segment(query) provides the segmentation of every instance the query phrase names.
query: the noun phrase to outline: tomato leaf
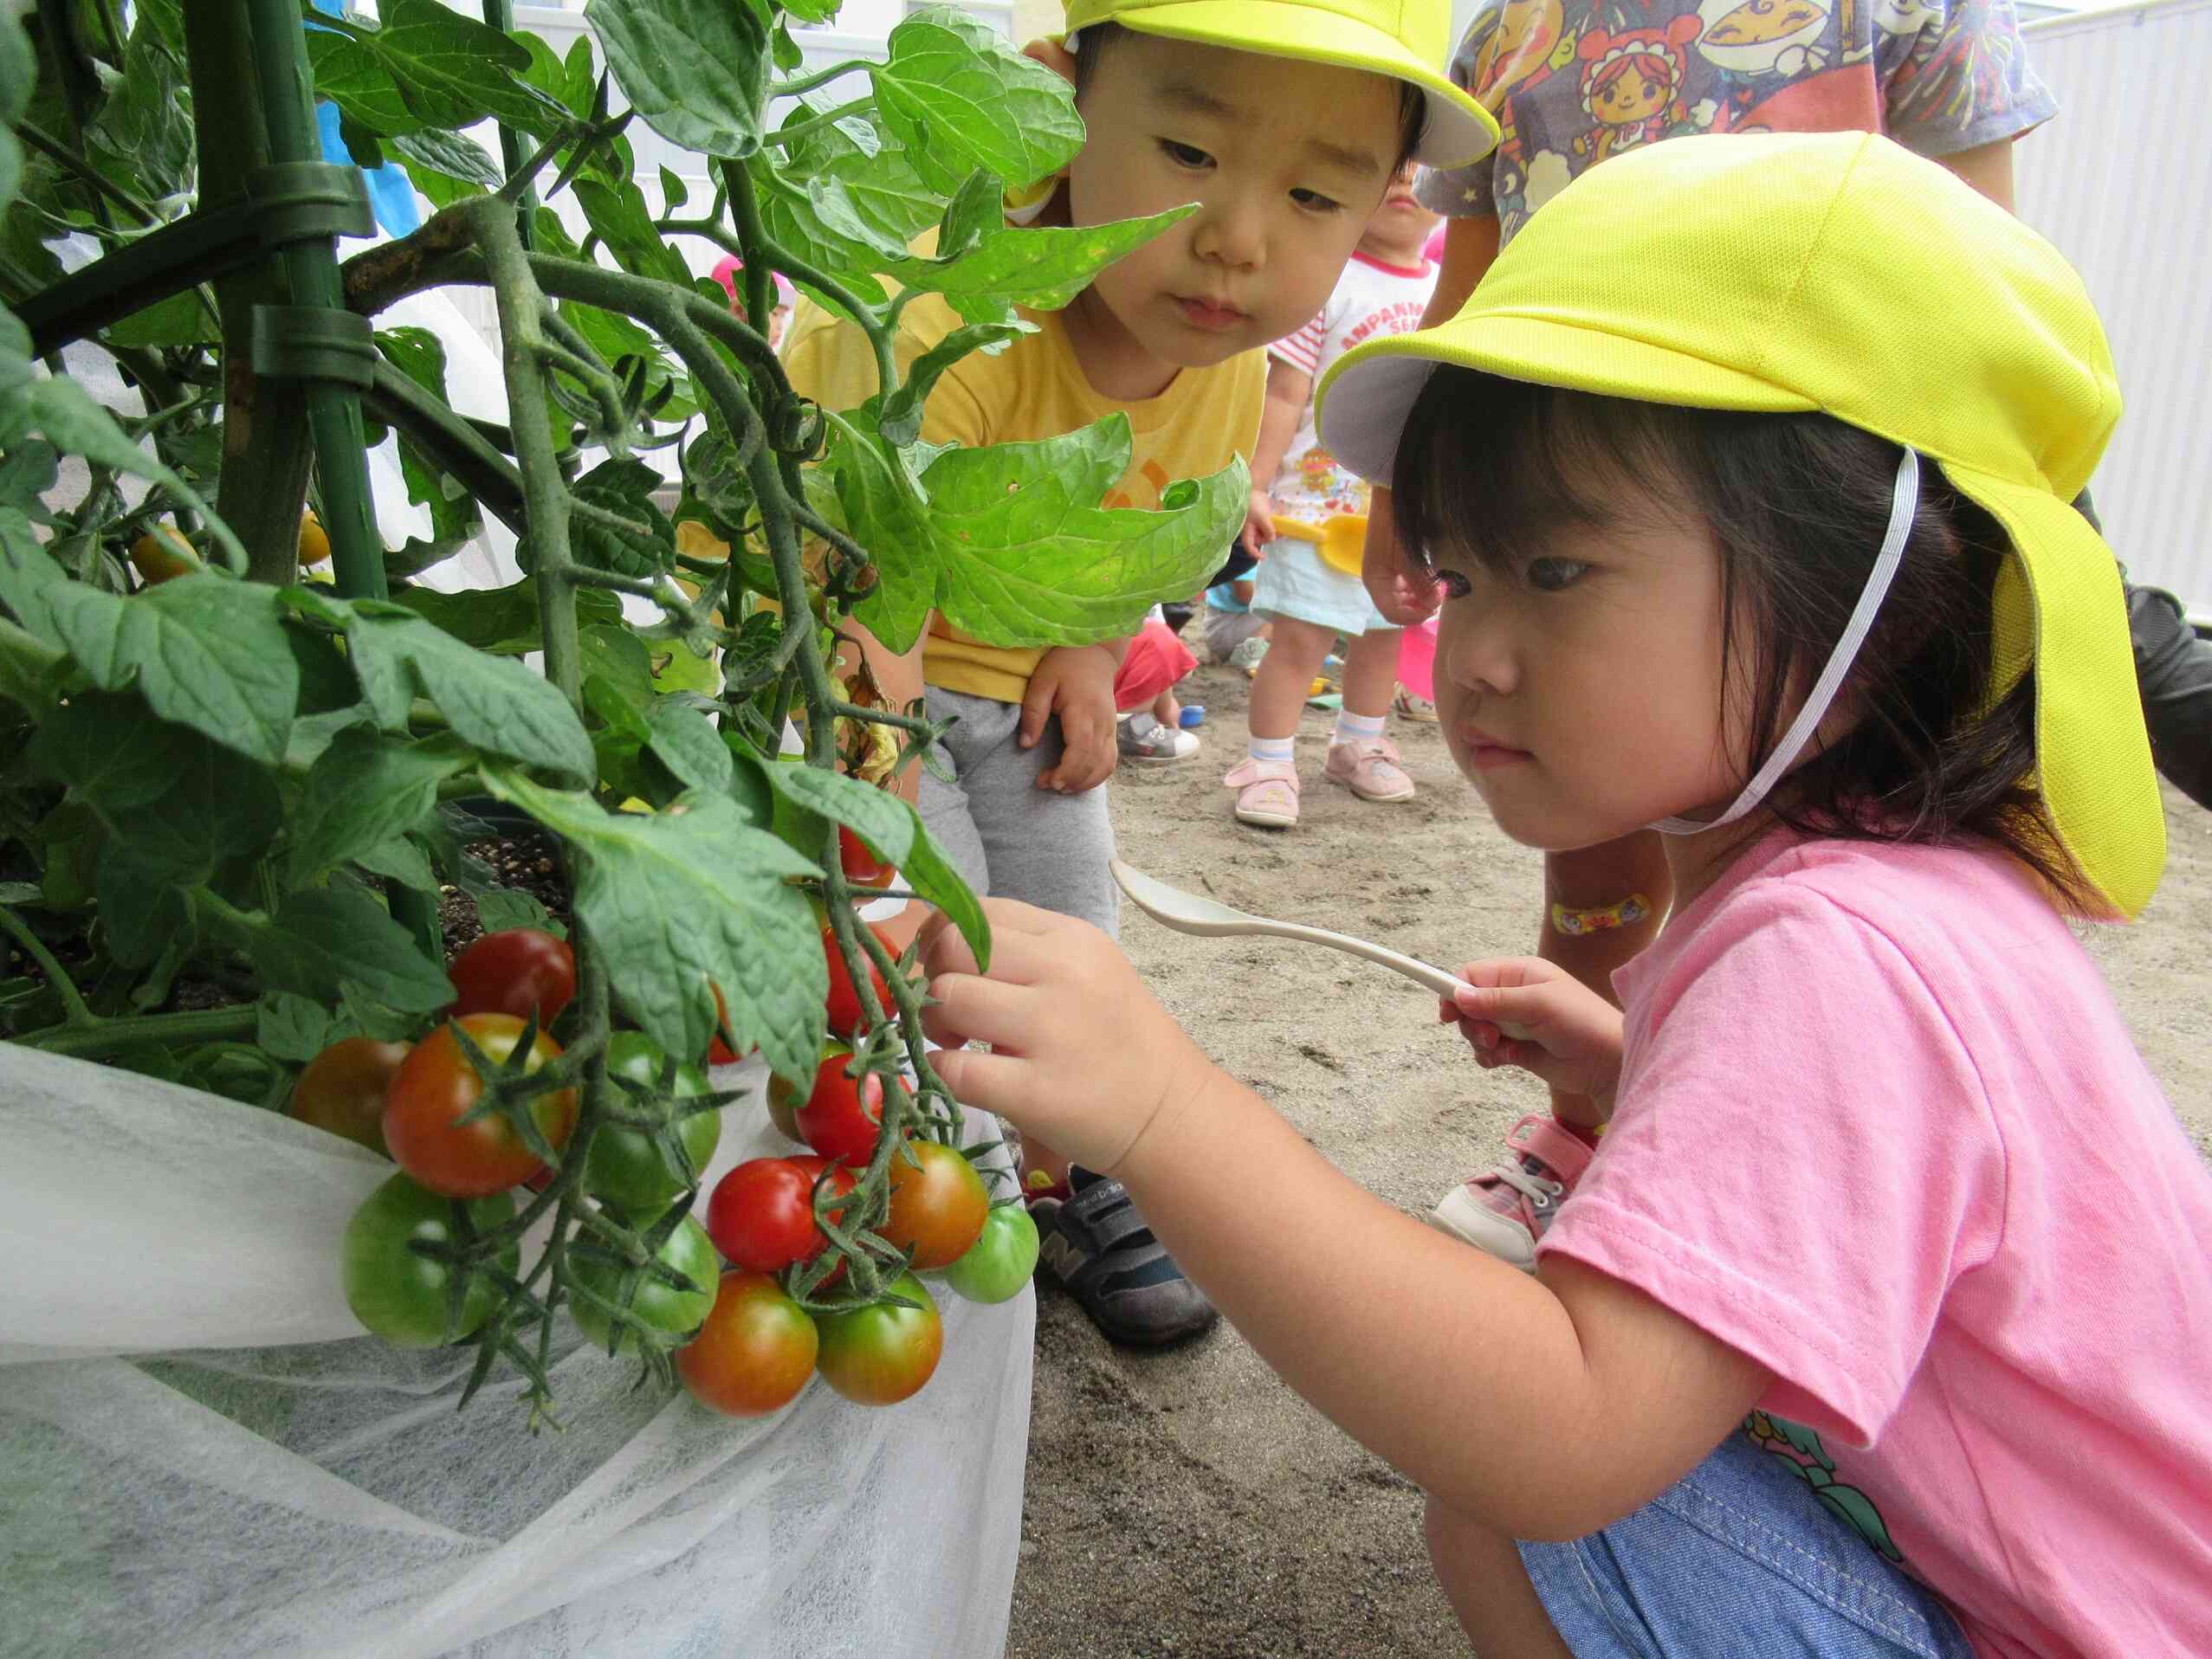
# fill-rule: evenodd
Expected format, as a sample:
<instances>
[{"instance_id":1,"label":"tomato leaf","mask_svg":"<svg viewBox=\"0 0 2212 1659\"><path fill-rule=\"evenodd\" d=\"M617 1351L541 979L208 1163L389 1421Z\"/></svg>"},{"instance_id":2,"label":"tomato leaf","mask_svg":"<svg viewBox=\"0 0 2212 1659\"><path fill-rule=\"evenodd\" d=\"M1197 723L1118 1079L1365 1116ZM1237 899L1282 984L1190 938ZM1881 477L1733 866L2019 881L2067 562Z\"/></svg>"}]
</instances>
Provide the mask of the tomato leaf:
<instances>
[{"instance_id":1,"label":"tomato leaf","mask_svg":"<svg viewBox=\"0 0 2212 1659\"><path fill-rule=\"evenodd\" d=\"M357 726L340 733L309 771L291 823L289 879L296 886L327 869L359 858L401 837L436 813L440 784L466 766L466 757L437 742L399 742L366 728ZM400 877L414 886L435 885L418 849L412 861L400 860ZM379 874L394 874L388 857Z\"/></svg>"},{"instance_id":2,"label":"tomato leaf","mask_svg":"<svg viewBox=\"0 0 2212 1659\"><path fill-rule=\"evenodd\" d=\"M437 0L387 0L379 9L382 23L365 41L391 75L408 108L433 128L459 129L489 116L541 137L552 133L566 119L566 111L521 77L532 63L527 49L497 29L461 14Z\"/></svg>"},{"instance_id":3,"label":"tomato leaf","mask_svg":"<svg viewBox=\"0 0 2212 1659\"><path fill-rule=\"evenodd\" d=\"M467 134L426 127L417 132L390 135L388 141L392 150L410 164L411 178L420 178L419 170L425 170L477 189L495 190L505 181L502 171L487 151Z\"/></svg>"},{"instance_id":4,"label":"tomato leaf","mask_svg":"<svg viewBox=\"0 0 2212 1659\"><path fill-rule=\"evenodd\" d=\"M416 585L403 586L392 594L392 602L406 606L448 634L478 649L501 655L518 656L542 649L541 617L536 578L528 578L503 589L469 589L450 593ZM582 589L575 593L579 623L613 623L620 618L620 601L603 590Z\"/></svg>"},{"instance_id":5,"label":"tomato leaf","mask_svg":"<svg viewBox=\"0 0 2212 1659\"><path fill-rule=\"evenodd\" d=\"M534 928L566 939L568 932L532 894L514 888L490 888L476 895L479 921L485 933L523 927Z\"/></svg>"},{"instance_id":6,"label":"tomato leaf","mask_svg":"<svg viewBox=\"0 0 2212 1659\"><path fill-rule=\"evenodd\" d=\"M574 917L605 955L615 997L642 1029L671 1055L702 1055L714 1035L715 1004L711 985L721 986L737 1047L756 1042L775 1072L797 1083L812 1079L826 1027L827 972L812 908L792 879L818 873L813 866L774 836L750 825L731 799L695 792L661 813L608 812L585 794L547 789L516 773L492 770L485 777L490 792L520 808L583 852Z\"/></svg>"},{"instance_id":7,"label":"tomato leaf","mask_svg":"<svg viewBox=\"0 0 2212 1659\"><path fill-rule=\"evenodd\" d=\"M591 0L585 9L617 83L644 123L674 145L710 156L742 158L759 150L766 89L768 45L766 25L750 4L728 0Z\"/></svg>"},{"instance_id":8,"label":"tomato leaf","mask_svg":"<svg viewBox=\"0 0 2212 1659\"><path fill-rule=\"evenodd\" d=\"M265 994L257 1005L256 1042L262 1049L277 1058L301 1062L310 1061L345 1033L344 1024L317 1003L289 992L276 991Z\"/></svg>"},{"instance_id":9,"label":"tomato leaf","mask_svg":"<svg viewBox=\"0 0 2212 1659\"><path fill-rule=\"evenodd\" d=\"M949 917L969 945L981 967L987 971L991 948L990 926L979 901L928 832L916 810L897 795L820 767L771 764L760 768L777 792L797 807L851 829L878 855L896 866L911 890Z\"/></svg>"},{"instance_id":10,"label":"tomato leaf","mask_svg":"<svg viewBox=\"0 0 2212 1659\"><path fill-rule=\"evenodd\" d=\"M284 898L273 919L253 923L247 945L266 991L288 991L325 1004L336 1003L349 992L402 1012L429 1013L451 1004L455 991L442 966L424 955L408 930L392 918L374 896L358 885L347 883L294 892Z\"/></svg>"},{"instance_id":11,"label":"tomato leaf","mask_svg":"<svg viewBox=\"0 0 2212 1659\"><path fill-rule=\"evenodd\" d=\"M685 787L700 789L716 795L731 795L735 764L720 733L700 711L674 700L662 700L652 708L648 717L650 746L654 754Z\"/></svg>"},{"instance_id":12,"label":"tomato leaf","mask_svg":"<svg viewBox=\"0 0 2212 1659\"><path fill-rule=\"evenodd\" d=\"M628 180L613 186L591 178L580 178L571 187L590 224L624 269L689 287L691 274L681 255L654 229L651 215L640 188Z\"/></svg>"},{"instance_id":13,"label":"tomato leaf","mask_svg":"<svg viewBox=\"0 0 2212 1659\"><path fill-rule=\"evenodd\" d=\"M1083 145L1083 128L1069 81L1022 55L989 27L947 7L932 7L911 15L890 32L888 61L870 70L883 123L898 137L920 178L948 197L980 166L1019 186L1037 180L1072 159Z\"/></svg>"}]
</instances>

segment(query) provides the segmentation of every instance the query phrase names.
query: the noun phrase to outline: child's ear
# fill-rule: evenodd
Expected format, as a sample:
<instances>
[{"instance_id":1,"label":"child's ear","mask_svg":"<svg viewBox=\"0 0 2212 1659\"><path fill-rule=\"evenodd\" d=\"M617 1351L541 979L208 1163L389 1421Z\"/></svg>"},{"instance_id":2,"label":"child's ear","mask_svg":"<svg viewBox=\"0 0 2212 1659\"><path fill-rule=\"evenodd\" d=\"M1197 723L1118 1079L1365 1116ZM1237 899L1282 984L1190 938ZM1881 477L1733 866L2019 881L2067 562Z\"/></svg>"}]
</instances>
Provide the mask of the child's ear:
<instances>
[{"instance_id":1,"label":"child's ear","mask_svg":"<svg viewBox=\"0 0 2212 1659\"><path fill-rule=\"evenodd\" d=\"M1022 49L1023 55L1062 77L1072 85L1076 79L1076 57L1066 48L1062 37L1045 37L1028 42Z\"/></svg>"}]
</instances>

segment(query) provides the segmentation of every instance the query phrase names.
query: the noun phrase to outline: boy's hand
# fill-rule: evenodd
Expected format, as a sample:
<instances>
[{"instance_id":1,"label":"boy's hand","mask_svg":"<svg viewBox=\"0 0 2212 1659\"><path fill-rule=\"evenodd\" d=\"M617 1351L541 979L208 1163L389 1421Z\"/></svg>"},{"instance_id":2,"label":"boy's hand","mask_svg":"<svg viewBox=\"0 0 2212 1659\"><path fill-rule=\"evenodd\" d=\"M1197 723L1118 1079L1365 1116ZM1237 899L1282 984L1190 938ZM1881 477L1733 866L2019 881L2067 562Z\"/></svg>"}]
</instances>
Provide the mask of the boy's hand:
<instances>
[{"instance_id":1,"label":"boy's hand","mask_svg":"<svg viewBox=\"0 0 2212 1659\"><path fill-rule=\"evenodd\" d=\"M1277 538L1272 514L1271 497L1267 490L1256 487L1250 492L1247 517L1240 541L1245 551L1255 558L1262 558L1262 549L1266 543Z\"/></svg>"},{"instance_id":2,"label":"boy's hand","mask_svg":"<svg viewBox=\"0 0 2212 1659\"><path fill-rule=\"evenodd\" d=\"M1029 681L1019 726L1019 743L1025 749L1035 746L1055 713L1059 717L1064 747L1061 763L1039 775L1036 787L1072 795L1093 789L1112 774L1118 758L1113 687L1117 664L1114 653L1103 645L1057 648L1047 650Z\"/></svg>"},{"instance_id":3,"label":"boy's hand","mask_svg":"<svg viewBox=\"0 0 2212 1659\"><path fill-rule=\"evenodd\" d=\"M1618 1085L1623 1041L1621 1012L1556 965L1538 959L1517 958L1470 963L1457 971L1465 984L1439 1004L1439 1021L1458 1023L1480 1065L1488 1069L1504 1064L1522 1067L1557 1088L1574 1094L1608 1098Z\"/></svg>"},{"instance_id":4,"label":"boy's hand","mask_svg":"<svg viewBox=\"0 0 2212 1659\"><path fill-rule=\"evenodd\" d=\"M1093 1171L1115 1172L1150 1126L1186 1107L1219 1074L1147 990L1116 944L1090 925L1010 901L986 901L993 940L990 976L978 977L973 955L941 913L934 914L920 933L920 957L935 1004L924 1011L924 1028L946 1049L932 1056L933 1067L960 1102L1006 1117L1023 1132ZM989 1054L960 1049L970 1039L988 1042Z\"/></svg>"},{"instance_id":5,"label":"boy's hand","mask_svg":"<svg viewBox=\"0 0 2212 1659\"><path fill-rule=\"evenodd\" d=\"M1362 552L1362 580L1377 610L1392 623L1402 626L1421 623L1440 608L1443 591L1435 579L1408 559L1399 547L1388 491L1379 487L1371 492L1368 522Z\"/></svg>"}]
</instances>

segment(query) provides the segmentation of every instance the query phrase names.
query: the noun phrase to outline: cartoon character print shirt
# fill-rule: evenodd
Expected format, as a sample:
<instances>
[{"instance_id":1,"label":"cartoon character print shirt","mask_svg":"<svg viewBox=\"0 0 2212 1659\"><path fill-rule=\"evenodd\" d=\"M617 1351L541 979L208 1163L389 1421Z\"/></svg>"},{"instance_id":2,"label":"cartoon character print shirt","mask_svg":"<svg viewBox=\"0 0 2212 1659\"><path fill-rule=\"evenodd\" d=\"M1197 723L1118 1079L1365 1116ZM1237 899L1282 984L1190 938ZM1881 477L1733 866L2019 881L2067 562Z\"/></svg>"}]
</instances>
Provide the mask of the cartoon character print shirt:
<instances>
[{"instance_id":1,"label":"cartoon character print shirt","mask_svg":"<svg viewBox=\"0 0 2212 1659\"><path fill-rule=\"evenodd\" d=\"M1425 174L1420 197L1433 210L1452 216L1498 215L1503 242L1573 178L1607 158L1659 139L1711 132L1874 130L1931 158L2017 136L2051 117L2056 103L2028 64L2009 0L1484 0L1452 62L1451 77L1497 116L1503 137L1494 154L1468 167Z\"/></svg>"},{"instance_id":2,"label":"cartoon character print shirt","mask_svg":"<svg viewBox=\"0 0 2212 1659\"><path fill-rule=\"evenodd\" d=\"M1368 339L1413 332L1418 326L1437 281L1438 268L1426 261L1416 267L1394 267L1355 251L1322 310L1301 329L1269 346L1269 354L1310 375L1316 384L1340 355ZM1320 444L1314 403L1310 394L1297 431L1270 491L1276 515L1316 526L1338 514L1363 515L1368 512L1368 487Z\"/></svg>"}]
</instances>

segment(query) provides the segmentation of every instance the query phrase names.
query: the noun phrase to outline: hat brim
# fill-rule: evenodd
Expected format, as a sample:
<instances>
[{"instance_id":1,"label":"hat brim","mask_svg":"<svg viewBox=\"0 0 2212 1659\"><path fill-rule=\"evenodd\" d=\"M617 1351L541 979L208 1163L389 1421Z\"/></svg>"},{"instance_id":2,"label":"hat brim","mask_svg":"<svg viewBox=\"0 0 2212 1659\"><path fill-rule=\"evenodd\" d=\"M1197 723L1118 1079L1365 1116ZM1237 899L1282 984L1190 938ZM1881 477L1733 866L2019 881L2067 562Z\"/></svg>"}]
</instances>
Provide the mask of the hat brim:
<instances>
[{"instance_id":1,"label":"hat brim","mask_svg":"<svg viewBox=\"0 0 2212 1659\"><path fill-rule=\"evenodd\" d=\"M2142 713L2121 578L2114 554L2086 519L2041 483L2021 483L1924 449L1954 487L1987 510L2004 530L2017 557L2002 562L1994 597L1992 701L2035 665L2037 784L2065 855L2112 914L2132 919L2148 904L2163 868L2166 846L2163 810ZM1388 484L1404 425L1429 376L1439 365L1459 366L1530 383L1674 406L1776 413L1815 411L1824 406L1800 393L1672 348L1553 318L1493 313L1457 319L1437 328L1372 342L1345 354L1324 378L1318 391L1323 440L1337 460L1369 481ZM1853 418L1849 422L1901 444L1909 438Z\"/></svg>"},{"instance_id":2,"label":"hat brim","mask_svg":"<svg viewBox=\"0 0 2212 1659\"><path fill-rule=\"evenodd\" d=\"M1394 37L1355 19L1277 0L1193 0L1193 3L1155 5L1116 14L1111 20L1131 31L1365 71L1413 84L1423 93L1428 108L1422 136L1412 158L1431 167L1465 166L1488 154L1498 142L1500 130L1491 113Z\"/></svg>"},{"instance_id":3,"label":"hat brim","mask_svg":"<svg viewBox=\"0 0 2212 1659\"><path fill-rule=\"evenodd\" d=\"M1368 342L1343 355L1324 377L1317 393L1323 441L1338 461L1368 481L1387 486L1403 427L1429 376L1439 365L1468 368L1511 379L1625 398L1698 407L1766 412L1804 412L1818 406L1798 392L1666 346L1581 326L1562 319L1494 313L1458 318L1438 327Z\"/></svg>"}]
</instances>

